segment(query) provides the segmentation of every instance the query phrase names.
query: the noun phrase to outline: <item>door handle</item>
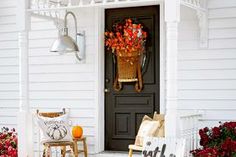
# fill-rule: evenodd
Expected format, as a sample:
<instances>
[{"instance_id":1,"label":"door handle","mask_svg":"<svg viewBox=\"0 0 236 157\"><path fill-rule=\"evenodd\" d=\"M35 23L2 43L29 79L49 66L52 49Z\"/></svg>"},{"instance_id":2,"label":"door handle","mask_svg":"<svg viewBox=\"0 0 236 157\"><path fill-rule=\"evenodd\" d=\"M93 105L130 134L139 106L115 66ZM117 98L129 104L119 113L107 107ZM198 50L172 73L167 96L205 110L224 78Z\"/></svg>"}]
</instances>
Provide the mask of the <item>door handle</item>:
<instances>
[{"instance_id":1,"label":"door handle","mask_svg":"<svg viewBox=\"0 0 236 157\"><path fill-rule=\"evenodd\" d=\"M104 91L105 93L109 93L110 91L110 89L105 88Z\"/></svg>"},{"instance_id":2,"label":"door handle","mask_svg":"<svg viewBox=\"0 0 236 157\"><path fill-rule=\"evenodd\" d=\"M106 78L105 81L107 83L111 82L110 81L110 79Z\"/></svg>"}]
</instances>

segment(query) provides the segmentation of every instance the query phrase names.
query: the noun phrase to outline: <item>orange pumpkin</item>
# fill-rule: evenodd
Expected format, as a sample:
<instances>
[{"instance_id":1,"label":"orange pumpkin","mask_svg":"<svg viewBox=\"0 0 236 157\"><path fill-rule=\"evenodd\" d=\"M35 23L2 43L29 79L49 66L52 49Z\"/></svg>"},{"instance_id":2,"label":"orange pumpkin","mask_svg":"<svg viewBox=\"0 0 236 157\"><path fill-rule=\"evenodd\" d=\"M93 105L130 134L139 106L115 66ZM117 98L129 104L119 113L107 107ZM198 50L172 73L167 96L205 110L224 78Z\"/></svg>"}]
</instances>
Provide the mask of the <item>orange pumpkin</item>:
<instances>
[{"instance_id":1,"label":"orange pumpkin","mask_svg":"<svg viewBox=\"0 0 236 157\"><path fill-rule=\"evenodd\" d=\"M81 138L83 134L83 130L81 126L73 126L72 130L72 134L74 138Z\"/></svg>"}]
</instances>

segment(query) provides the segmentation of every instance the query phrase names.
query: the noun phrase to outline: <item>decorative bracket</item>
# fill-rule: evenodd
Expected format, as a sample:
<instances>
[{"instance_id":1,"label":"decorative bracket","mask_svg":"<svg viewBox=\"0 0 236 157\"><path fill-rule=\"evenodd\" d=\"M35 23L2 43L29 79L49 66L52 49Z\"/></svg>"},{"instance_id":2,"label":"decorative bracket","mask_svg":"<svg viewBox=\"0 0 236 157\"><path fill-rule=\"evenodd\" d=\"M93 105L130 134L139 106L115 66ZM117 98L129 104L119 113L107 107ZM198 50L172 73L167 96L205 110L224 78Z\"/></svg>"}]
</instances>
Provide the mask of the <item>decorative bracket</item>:
<instances>
[{"instance_id":1,"label":"decorative bracket","mask_svg":"<svg viewBox=\"0 0 236 157\"><path fill-rule=\"evenodd\" d=\"M200 48L207 48L208 46L208 17L206 12L197 11L197 16L199 21L200 35Z\"/></svg>"},{"instance_id":2,"label":"decorative bracket","mask_svg":"<svg viewBox=\"0 0 236 157\"><path fill-rule=\"evenodd\" d=\"M196 12L198 18L200 33L200 40L199 44L200 48L207 48L208 46L208 16L207 5L207 1L205 0L181 0L181 4L185 6L193 9L197 11Z\"/></svg>"},{"instance_id":3,"label":"decorative bracket","mask_svg":"<svg viewBox=\"0 0 236 157\"><path fill-rule=\"evenodd\" d=\"M46 2L46 1L37 0L33 1L31 0L31 9L36 9L30 14L35 17L51 21L53 21L56 27L60 30L61 27L63 27L64 21L64 19L60 19L61 16L62 14L64 18L64 14L61 13L61 11L66 11L64 10L58 11L60 10L39 10L41 9L57 7L61 7L67 6L63 3L61 2L55 2L51 0Z\"/></svg>"}]
</instances>

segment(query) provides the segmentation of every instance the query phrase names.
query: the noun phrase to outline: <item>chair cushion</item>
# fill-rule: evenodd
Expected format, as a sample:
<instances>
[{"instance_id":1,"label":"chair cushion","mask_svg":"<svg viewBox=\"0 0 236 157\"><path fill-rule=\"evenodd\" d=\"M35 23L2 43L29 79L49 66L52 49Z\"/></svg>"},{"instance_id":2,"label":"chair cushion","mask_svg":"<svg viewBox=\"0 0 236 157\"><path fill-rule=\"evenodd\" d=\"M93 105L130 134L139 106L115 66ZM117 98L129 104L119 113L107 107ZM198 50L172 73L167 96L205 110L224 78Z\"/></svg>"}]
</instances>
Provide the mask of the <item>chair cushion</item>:
<instances>
[{"instance_id":1,"label":"chair cushion","mask_svg":"<svg viewBox=\"0 0 236 157\"><path fill-rule=\"evenodd\" d=\"M160 125L160 122L158 121L152 120L152 118L151 118L146 115L145 115L140 126L138 133L136 137L135 144L137 146L141 146L143 145L143 141L144 137L153 137L155 136L158 129Z\"/></svg>"},{"instance_id":2,"label":"chair cushion","mask_svg":"<svg viewBox=\"0 0 236 157\"><path fill-rule=\"evenodd\" d=\"M65 114L57 117L51 118L53 117L47 117L41 116L37 114L36 117L37 123L40 129L40 135L41 133L40 140L42 143L49 142L68 141L72 141L71 132L68 121L68 114Z\"/></svg>"}]
</instances>

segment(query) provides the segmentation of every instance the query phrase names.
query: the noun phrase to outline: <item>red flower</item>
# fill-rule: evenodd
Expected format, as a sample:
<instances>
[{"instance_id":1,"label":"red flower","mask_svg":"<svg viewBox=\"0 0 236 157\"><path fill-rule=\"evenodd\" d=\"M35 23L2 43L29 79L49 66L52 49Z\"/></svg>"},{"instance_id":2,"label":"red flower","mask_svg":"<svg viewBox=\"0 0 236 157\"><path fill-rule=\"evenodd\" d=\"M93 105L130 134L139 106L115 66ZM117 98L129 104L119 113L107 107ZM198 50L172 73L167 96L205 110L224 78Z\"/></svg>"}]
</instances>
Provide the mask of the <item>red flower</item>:
<instances>
[{"instance_id":1,"label":"red flower","mask_svg":"<svg viewBox=\"0 0 236 157\"><path fill-rule=\"evenodd\" d=\"M222 126L228 129L229 130L235 129L236 127L236 122L227 122L222 125Z\"/></svg>"},{"instance_id":2,"label":"red flower","mask_svg":"<svg viewBox=\"0 0 236 157\"><path fill-rule=\"evenodd\" d=\"M215 138L219 137L221 133L219 127L214 127L212 130L212 136Z\"/></svg>"},{"instance_id":3,"label":"red flower","mask_svg":"<svg viewBox=\"0 0 236 157\"><path fill-rule=\"evenodd\" d=\"M199 130L200 140L200 145L203 146L202 148L194 150L191 151L194 157L236 157L236 122L227 122L217 127L214 127L210 129L206 127L202 129Z\"/></svg>"},{"instance_id":4,"label":"red flower","mask_svg":"<svg viewBox=\"0 0 236 157\"><path fill-rule=\"evenodd\" d=\"M207 144L209 143L209 137L207 135L203 135L201 138L200 143L200 145L204 147L208 145Z\"/></svg>"},{"instance_id":5,"label":"red flower","mask_svg":"<svg viewBox=\"0 0 236 157\"><path fill-rule=\"evenodd\" d=\"M209 131L209 129L210 128L206 127L203 129L205 133Z\"/></svg>"},{"instance_id":6,"label":"red flower","mask_svg":"<svg viewBox=\"0 0 236 157\"><path fill-rule=\"evenodd\" d=\"M142 32L142 33L145 39L147 37L147 33L146 32Z\"/></svg>"},{"instance_id":7,"label":"red flower","mask_svg":"<svg viewBox=\"0 0 236 157\"><path fill-rule=\"evenodd\" d=\"M202 136L205 134L204 130L202 129L199 130L199 135Z\"/></svg>"},{"instance_id":8,"label":"red flower","mask_svg":"<svg viewBox=\"0 0 236 157\"><path fill-rule=\"evenodd\" d=\"M17 134L15 133L15 129L12 129L10 132L8 128L4 128L3 128L1 133L0 131L0 139L1 137L0 144L0 157L17 157Z\"/></svg>"}]
</instances>

